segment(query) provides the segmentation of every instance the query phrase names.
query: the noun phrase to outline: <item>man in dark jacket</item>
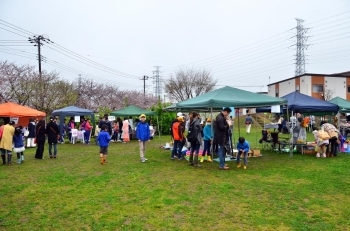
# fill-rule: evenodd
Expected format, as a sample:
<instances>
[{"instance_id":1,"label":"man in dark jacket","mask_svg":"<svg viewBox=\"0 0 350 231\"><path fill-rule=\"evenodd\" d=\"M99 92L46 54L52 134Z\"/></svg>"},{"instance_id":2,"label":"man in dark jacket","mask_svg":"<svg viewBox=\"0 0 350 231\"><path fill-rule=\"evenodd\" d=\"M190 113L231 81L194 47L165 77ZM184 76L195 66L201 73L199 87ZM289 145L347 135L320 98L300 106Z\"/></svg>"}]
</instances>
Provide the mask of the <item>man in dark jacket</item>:
<instances>
[{"instance_id":1,"label":"man in dark jacket","mask_svg":"<svg viewBox=\"0 0 350 231\"><path fill-rule=\"evenodd\" d=\"M109 135L112 136L112 126L110 121L108 121L108 114L104 114L104 118L100 121L98 126L101 130L103 128L101 127L105 124L107 126Z\"/></svg>"},{"instance_id":2,"label":"man in dark jacket","mask_svg":"<svg viewBox=\"0 0 350 231\"><path fill-rule=\"evenodd\" d=\"M214 129L214 144L218 144L218 152L220 163L219 168L223 170L225 170L229 169L229 167L225 165L225 160L224 145L226 145L228 141L229 137L228 136L228 132L230 125L227 121L226 119L229 115L232 110L230 108L226 107L227 108L224 108L222 112L216 117Z\"/></svg>"},{"instance_id":3,"label":"man in dark jacket","mask_svg":"<svg viewBox=\"0 0 350 231\"><path fill-rule=\"evenodd\" d=\"M50 158L56 158L57 152L57 147L58 139L60 138L58 126L54 117L51 117L49 122L46 127L46 131L45 133L47 134L49 146L49 152ZM54 150L53 155L52 154L52 145Z\"/></svg>"}]
</instances>

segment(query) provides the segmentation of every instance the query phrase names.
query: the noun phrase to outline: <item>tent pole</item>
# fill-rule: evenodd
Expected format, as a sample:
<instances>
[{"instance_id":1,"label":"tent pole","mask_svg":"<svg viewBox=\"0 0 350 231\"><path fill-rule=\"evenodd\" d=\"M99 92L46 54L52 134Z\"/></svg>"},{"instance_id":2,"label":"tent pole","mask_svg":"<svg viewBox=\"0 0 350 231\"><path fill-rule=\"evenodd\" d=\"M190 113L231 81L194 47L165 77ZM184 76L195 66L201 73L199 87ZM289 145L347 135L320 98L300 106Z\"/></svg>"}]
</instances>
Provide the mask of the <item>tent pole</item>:
<instances>
[{"instance_id":1,"label":"tent pole","mask_svg":"<svg viewBox=\"0 0 350 231\"><path fill-rule=\"evenodd\" d=\"M161 137L159 127L159 123L158 114L157 116L157 124L158 128L159 138Z\"/></svg>"},{"instance_id":2,"label":"tent pole","mask_svg":"<svg viewBox=\"0 0 350 231\"><path fill-rule=\"evenodd\" d=\"M240 137L240 119L239 121L240 115L240 108L238 108L238 137Z\"/></svg>"},{"instance_id":3,"label":"tent pole","mask_svg":"<svg viewBox=\"0 0 350 231\"><path fill-rule=\"evenodd\" d=\"M214 145L214 142L213 143L212 141L211 147L212 151L211 150L212 164L213 166L214 162L213 158L214 159L213 157L214 155L213 156L214 148L213 149ZM213 126L213 122L211 125L211 131L213 135L213 141L214 141L214 135ZM213 121L212 106L210 109L211 116L211 120Z\"/></svg>"},{"instance_id":4,"label":"tent pole","mask_svg":"<svg viewBox=\"0 0 350 231\"><path fill-rule=\"evenodd\" d=\"M256 129L256 144L255 142L256 146L254 147L258 148L258 139L257 141L258 137L258 131L257 133L258 128L257 119L257 114L255 111L256 118L255 123L256 121L255 125Z\"/></svg>"}]
</instances>

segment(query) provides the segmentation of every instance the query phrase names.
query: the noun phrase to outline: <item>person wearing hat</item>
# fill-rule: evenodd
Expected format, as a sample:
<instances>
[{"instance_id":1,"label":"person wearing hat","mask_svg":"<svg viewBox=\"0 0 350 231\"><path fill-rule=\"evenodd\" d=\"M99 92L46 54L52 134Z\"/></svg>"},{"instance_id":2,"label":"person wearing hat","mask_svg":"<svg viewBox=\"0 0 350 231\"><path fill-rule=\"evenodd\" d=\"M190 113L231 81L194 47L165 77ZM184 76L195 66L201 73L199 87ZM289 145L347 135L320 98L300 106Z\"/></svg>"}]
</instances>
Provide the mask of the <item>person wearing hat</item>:
<instances>
[{"instance_id":1,"label":"person wearing hat","mask_svg":"<svg viewBox=\"0 0 350 231\"><path fill-rule=\"evenodd\" d=\"M182 160L182 153L181 153L184 143L183 145L184 137L184 117L182 116L178 116L178 121L174 122L172 126L172 136L174 141L173 148L171 155L171 159L174 160L176 156L177 156L179 160Z\"/></svg>"},{"instance_id":2,"label":"person wearing hat","mask_svg":"<svg viewBox=\"0 0 350 231\"><path fill-rule=\"evenodd\" d=\"M207 118L206 123L206 124L203 130L204 136L203 141L204 139L204 147L202 155L200 162L203 162L204 160L204 156L205 156L207 161L212 162L212 160L210 154L210 149L213 137L213 134L211 124L211 118Z\"/></svg>"},{"instance_id":3,"label":"person wearing hat","mask_svg":"<svg viewBox=\"0 0 350 231\"><path fill-rule=\"evenodd\" d=\"M140 121L137 125L136 130L136 135L139 142L140 150L140 154L141 162L144 163L148 160L145 157L146 142L149 142L150 140L150 130L149 125L146 121L146 115L142 114L141 116L140 114Z\"/></svg>"},{"instance_id":4,"label":"person wearing hat","mask_svg":"<svg viewBox=\"0 0 350 231\"><path fill-rule=\"evenodd\" d=\"M60 137L59 132L58 126L56 122L54 121L55 119L54 117L50 117L50 122L47 124L45 132L48 138L49 148L49 154L50 158L56 158L57 154L57 145L59 137ZM53 148L53 154L52 151L52 146Z\"/></svg>"},{"instance_id":5,"label":"person wearing hat","mask_svg":"<svg viewBox=\"0 0 350 231\"><path fill-rule=\"evenodd\" d=\"M5 156L7 153L7 164L9 165L13 164L12 163L11 158L12 160L12 150L13 138L15 131L14 125L15 123L14 121L10 121L10 123L5 125L1 126L2 132L2 136L0 142L1 158L2 156L3 165L5 165L6 163L6 156Z\"/></svg>"},{"instance_id":6,"label":"person wearing hat","mask_svg":"<svg viewBox=\"0 0 350 231\"><path fill-rule=\"evenodd\" d=\"M173 130L172 130L174 123L177 123L178 122L178 118L181 116L183 116L182 112L178 112L175 119L171 122L170 127L170 134L171 134L173 139L174 139L173 134Z\"/></svg>"}]
</instances>

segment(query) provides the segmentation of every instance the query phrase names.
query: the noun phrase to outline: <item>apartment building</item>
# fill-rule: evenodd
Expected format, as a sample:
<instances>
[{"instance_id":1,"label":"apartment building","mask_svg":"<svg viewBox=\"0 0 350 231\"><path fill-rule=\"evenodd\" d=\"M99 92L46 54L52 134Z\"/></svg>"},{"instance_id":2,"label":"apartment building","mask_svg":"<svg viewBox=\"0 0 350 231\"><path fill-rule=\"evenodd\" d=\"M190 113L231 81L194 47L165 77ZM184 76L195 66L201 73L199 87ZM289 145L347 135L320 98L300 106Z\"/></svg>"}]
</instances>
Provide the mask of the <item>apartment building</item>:
<instances>
[{"instance_id":1,"label":"apartment building","mask_svg":"<svg viewBox=\"0 0 350 231\"><path fill-rule=\"evenodd\" d=\"M294 91L299 91L300 93L320 99L329 100L337 96L350 101L350 72L342 72L344 73L329 74L331 75L322 74L318 74L306 73L302 75L286 79L278 82L272 83L268 85L268 95L277 97L281 97L290 93Z\"/></svg>"}]
</instances>

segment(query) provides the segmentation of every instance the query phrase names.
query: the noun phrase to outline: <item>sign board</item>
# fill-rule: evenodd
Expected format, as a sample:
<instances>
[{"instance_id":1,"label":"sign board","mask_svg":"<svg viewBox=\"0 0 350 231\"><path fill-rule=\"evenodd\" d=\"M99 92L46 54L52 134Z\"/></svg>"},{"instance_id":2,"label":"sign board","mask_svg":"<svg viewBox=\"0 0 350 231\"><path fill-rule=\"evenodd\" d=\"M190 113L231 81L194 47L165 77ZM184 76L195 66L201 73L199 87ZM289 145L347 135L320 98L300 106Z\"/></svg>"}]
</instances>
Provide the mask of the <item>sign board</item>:
<instances>
[{"instance_id":1,"label":"sign board","mask_svg":"<svg viewBox=\"0 0 350 231\"><path fill-rule=\"evenodd\" d=\"M271 113L281 113L281 112L280 108L281 109L280 105L275 105L271 106Z\"/></svg>"},{"instance_id":2,"label":"sign board","mask_svg":"<svg viewBox=\"0 0 350 231\"><path fill-rule=\"evenodd\" d=\"M14 121L16 125L17 123L18 125L19 119L18 117L17 117L10 117L10 121Z\"/></svg>"},{"instance_id":3,"label":"sign board","mask_svg":"<svg viewBox=\"0 0 350 231\"><path fill-rule=\"evenodd\" d=\"M80 122L80 116L75 116L74 119L75 122Z\"/></svg>"},{"instance_id":4,"label":"sign board","mask_svg":"<svg viewBox=\"0 0 350 231\"><path fill-rule=\"evenodd\" d=\"M115 120L115 116L108 116L108 121L114 121Z\"/></svg>"},{"instance_id":5,"label":"sign board","mask_svg":"<svg viewBox=\"0 0 350 231\"><path fill-rule=\"evenodd\" d=\"M72 137L77 137L78 135L78 130L77 129L73 129L71 130L72 134Z\"/></svg>"}]
</instances>

